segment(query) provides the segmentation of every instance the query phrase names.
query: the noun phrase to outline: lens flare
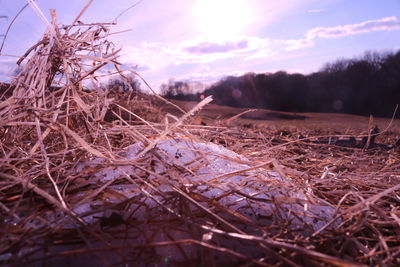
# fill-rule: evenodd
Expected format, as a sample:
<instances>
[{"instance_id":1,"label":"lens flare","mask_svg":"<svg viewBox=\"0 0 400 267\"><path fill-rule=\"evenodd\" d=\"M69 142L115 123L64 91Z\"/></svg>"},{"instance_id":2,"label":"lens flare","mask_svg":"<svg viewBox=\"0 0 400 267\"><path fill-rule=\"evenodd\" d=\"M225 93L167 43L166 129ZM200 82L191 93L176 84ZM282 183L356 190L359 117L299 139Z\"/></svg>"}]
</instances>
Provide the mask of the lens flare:
<instances>
[{"instance_id":1,"label":"lens flare","mask_svg":"<svg viewBox=\"0 0 400 267\"><path fill-rule=\"evenodd\" d=\"M244 0L199 0L197 4L194 8L194 16L196 24L201 33L207 37L214 40L227 39L243 33L243 32L251 23L254 17L249 3Z\"/></svg>"}]
</instances>

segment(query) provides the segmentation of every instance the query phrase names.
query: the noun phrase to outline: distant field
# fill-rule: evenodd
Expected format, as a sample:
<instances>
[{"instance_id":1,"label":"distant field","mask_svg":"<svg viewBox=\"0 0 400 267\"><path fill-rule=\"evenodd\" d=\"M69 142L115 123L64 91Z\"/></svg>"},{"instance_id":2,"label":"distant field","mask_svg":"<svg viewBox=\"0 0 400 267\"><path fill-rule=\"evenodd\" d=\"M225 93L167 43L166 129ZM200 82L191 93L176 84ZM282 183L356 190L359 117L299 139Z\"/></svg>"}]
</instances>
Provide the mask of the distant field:
<instances>
[{"instance_id":1,"label":"distant field","mask_svg":"<svg viewBox=\"0 0 400 267\"><path fill-rule=\"evenodd\" d=\"M234 121L235 125L246 124L251 124L260 127L275 129L281 129L285 128L301 130L314 130L326 132L346 134L362 134L366 133L368 129L369 117L356 115L333 113L299 113L283 112L261 109L256 111L250 112L243 115ZM236 108L224 106L219 106L214 104L210 104L200 111L199 116L203 119L205 123L213 123L225 120L249 109L243 108ZM379 118L373 117L373 125L377 125L381 131L385 129L389 126L391 119L387 118ZM400 119L394 119L389 129L392 134L400 134ZM173 102L187 111L197 103L194 102L176 101ZM177 114L174 108L166 107L163 110Z\"/></svg>"}]
</instances>

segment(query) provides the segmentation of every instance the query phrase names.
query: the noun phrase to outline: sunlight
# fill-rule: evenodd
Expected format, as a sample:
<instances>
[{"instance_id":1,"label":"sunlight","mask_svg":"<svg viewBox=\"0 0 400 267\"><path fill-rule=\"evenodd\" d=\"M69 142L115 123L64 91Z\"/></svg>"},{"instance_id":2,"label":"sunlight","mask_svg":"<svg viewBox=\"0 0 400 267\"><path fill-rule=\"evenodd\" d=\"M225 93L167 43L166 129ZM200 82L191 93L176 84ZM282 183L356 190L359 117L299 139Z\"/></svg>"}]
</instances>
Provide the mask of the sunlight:
<instances>
[{"instance_id":1,"label":"sunlight","mask_svg":"<svg viewBox=\"0 0 400 267\"><path fill-rule=\"evenodd\" d=\"M244 0L199 0L197 5L195 6L194 11L195 22L201 33L211 39L216 40L226 39L242 33L251 22L253 18L253 13L249 4Z\"/></svg>"}]
</instances>

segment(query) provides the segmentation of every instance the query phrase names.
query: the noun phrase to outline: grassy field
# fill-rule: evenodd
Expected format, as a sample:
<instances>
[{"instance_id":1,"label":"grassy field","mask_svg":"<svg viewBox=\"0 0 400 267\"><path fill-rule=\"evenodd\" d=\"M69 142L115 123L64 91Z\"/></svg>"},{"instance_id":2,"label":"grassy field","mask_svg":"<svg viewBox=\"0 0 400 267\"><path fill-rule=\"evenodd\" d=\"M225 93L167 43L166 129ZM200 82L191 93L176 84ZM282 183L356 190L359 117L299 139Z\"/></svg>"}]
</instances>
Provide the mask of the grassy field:
<instances>
[{"instance_id":1,"label":"grassy field","mask_svg":"<svg viewBox=\"0 0 400 267\"><path fill-rule=\"evenodd\" d=\"M247 113L232 121L236 125L252 125L256 127L274 129L281 129L304 130L308 131L312 130L321 131L325 133L348 134L357 135L364 134L368 131L369 117L356 115L335 113L298 113L284 112L260 109ZM225 106L221 106L210 104L203 109L198 116L207 124L214 124L228 119L250 109L242 108L236 108ZM373 117L373 125L377 125L381 131L386 129L395 135L400 134L400 119L395 119L391 122L391 118L377 118ZM173 101L176 104L186 110L188 110L196 104L195 102ZM176 114L178 114L174 108L165 106L163 110Z\"/></svg>"}]
</instances>

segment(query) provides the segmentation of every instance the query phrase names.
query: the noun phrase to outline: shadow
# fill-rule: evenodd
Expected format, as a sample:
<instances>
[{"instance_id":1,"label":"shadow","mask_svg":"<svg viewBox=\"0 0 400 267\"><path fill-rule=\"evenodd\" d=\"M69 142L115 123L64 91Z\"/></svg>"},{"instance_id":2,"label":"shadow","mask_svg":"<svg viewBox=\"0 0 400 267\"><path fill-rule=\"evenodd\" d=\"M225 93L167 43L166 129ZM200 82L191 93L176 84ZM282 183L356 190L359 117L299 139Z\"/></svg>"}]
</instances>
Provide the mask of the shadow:
<instances>
[{"instance_id":1,"label":"shadow","mask_svg":"<svg viewBox=\"0 0 400 267\"><path fill-rule=\"evenodd\" d=\"M290 114L279 112L259 111L255 111L247 114L245 114L241 117L245 119L260 120L305 120L307 117L303 115L291 114Z\"/></svg>"}]
</instances>

